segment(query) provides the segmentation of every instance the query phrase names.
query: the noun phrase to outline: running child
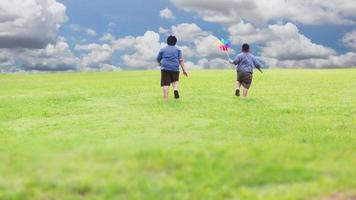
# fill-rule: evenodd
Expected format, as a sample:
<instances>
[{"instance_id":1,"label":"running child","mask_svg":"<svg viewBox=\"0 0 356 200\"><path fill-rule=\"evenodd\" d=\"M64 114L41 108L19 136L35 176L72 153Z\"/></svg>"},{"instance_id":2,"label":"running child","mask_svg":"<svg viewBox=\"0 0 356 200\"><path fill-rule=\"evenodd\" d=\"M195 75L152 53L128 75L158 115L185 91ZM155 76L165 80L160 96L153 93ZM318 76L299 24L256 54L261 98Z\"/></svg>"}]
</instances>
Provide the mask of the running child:
<instances>
[{"instance_id":1,"label":"running child","mask_svg":"<svg viewBox=\"0 0 356 200\"><path fill-rule=\"evenodd\" d=\"M250 46L247 44L243 44L242 47L242 53L238 54L235 60L230 60L229 63L232 64L236 65L237 75L237 79L235 95L240 97L240 89L242 85L243 91L243 97L247 97L249 89L252 83L253 77L253 69L256 68L262 73L264 72L260 69L262 68L262 64L250 53Z\"/></svg>"},{"instance_id":2,"label":"running child","mask_svg":"<svg viewBox=\"0 0 356 200\"><path fill-rule=\"evenodd\" d=\"M179 67L181 67L184 75L188 77L188 74L185 68L185 64L182 55L182 51L175 46L177 42L177 38L174 36L169 36L167 39L167 46L161 49L157 57L157 62L160 64L161 68L161 85L163 92L163 97L164 101L168 101L169 92L169 88L171 84L172 84L174 91L174 96L175 100L180 98L178 88L179 90L179 79L180 71Z\"/></svg>"}]
</instances>

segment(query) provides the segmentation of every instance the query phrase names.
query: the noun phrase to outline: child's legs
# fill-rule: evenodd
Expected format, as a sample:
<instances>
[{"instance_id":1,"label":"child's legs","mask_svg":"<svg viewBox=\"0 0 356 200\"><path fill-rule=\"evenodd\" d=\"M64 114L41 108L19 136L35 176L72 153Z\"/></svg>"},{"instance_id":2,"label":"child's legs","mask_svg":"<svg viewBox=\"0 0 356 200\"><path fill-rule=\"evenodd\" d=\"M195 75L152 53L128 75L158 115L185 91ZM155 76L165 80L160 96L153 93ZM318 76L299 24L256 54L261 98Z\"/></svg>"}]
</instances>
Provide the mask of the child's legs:
<instances>
[{"instance_id":1,"label":"child's legs","mask_svg":"<svg viewBox=\"0 0 356 200\"><path fill-rule=\"evenodd\" d=\"M248 79L248 80L242 82L243 93L243 97L247 97L249 90L250 87L252 82L252 79Z\"/></svg>"},{"instance_id":2,"label":"child's legs","mask_svg":"<svg viewBox=\"0 0 356 200\"><path fill-rule=\"evenodd\" d=\"M239 90L240 90L241 86L241 82L237 81L236 84L236 89Z\"/></svg>"},{"instance_id":3,"label":"child's legs","mask_svg":"<svg viewBox=\"0 0 356 200\"><path fill-rule=\"evenodd\" d=\"M166 102L168 100L169 92L169 86L162 86L163 93L163 97Z\"/></svg>"},{"instance_id":4,"label":"child's legs","mask_svg":"<svg viewBox=\"0 0 356 200\"><path fill-rule=\"evenodd\" d=\"M172 84L174 91L178 91L179 89L179 81L176 81L172 83Z\"/></svg>"},{"instance_id":5,"label":"child's legs","mask_svg":"<svg viewBox=\"0 0 356 200\"><path fill-rule=\"evenodd\" d=\"M247 97L249 89L244 87L243 88L243 97Z\"/></svg>"},{"instance_id":6,"label":"child's legs","mask_svg":"<svg viewBox=\"0 0 356 200\"><path fill-rule=\"evenodd\" d=\"M243 97L247 97L249 90L250 87L252 83L252 74L250 73L246 73L245 75L244 73L244 78L242 82L241 80L241 84L243 89Z\"/></svg>"}]
</instances>

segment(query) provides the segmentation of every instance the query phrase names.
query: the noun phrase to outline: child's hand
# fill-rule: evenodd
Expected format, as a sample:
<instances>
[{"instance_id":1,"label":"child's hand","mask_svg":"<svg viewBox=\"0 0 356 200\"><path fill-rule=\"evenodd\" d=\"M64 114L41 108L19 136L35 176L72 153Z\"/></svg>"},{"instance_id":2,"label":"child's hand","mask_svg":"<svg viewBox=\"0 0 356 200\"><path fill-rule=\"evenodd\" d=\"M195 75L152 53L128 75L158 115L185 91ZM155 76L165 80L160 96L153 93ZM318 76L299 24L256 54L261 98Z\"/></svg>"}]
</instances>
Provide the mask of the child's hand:
<instances>
[{"instance_id":1,"label":"child's hand","mask_svg":"<svg viewBox=\"0 0 356 200\"><path fill-rule=\"evenodd\" d=\"M229 59L229 61L227 61L231 64L234 64L233 60Z\"/></svg>"},{"instance_id":2,"label":"child's hand","mask_svg":"<svg viewBox=\"0 0 356 200\"><path fill-rule=\"evenodd\" d=\"M188 77L189 76L187 72L185 71L183 71L184 76Z\"/></svg>"}]
</instances>

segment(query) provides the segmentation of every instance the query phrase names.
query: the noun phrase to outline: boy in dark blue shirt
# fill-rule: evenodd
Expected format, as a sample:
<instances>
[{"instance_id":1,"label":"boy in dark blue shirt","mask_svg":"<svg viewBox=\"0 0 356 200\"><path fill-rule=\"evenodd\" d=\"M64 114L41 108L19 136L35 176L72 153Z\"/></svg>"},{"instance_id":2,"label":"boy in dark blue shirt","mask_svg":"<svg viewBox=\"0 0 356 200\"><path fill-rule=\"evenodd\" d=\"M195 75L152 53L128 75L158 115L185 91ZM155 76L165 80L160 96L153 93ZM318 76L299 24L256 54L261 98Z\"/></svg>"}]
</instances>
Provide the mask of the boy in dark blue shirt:
<instances>
[{"instance_id":1,"label":"boy in dark blue shirt","mask_svg":"<svg viewBox=\"0 0 356 200\"><path fill-rule=\"evenodd\" d=\"M232 64L236 65L237 75L237 80L236 93L235 91L236 96L240 96L240 90L242 84L243 90L243 97L247 97L249 89L252 83L253 75L253 69L256 68L262 73L262 65L250 52L250 46L247 44L243 44L242 47L242 53L238 54L234 61L230 60L229 62Z\"/></svg>"},{"instance_id":2,"label":"boy in dark blue shirt","mask_svg":"<svg viewBox=\"0 0 356 200\"><path fill-rule=\"evenodd\" d=\"M181 67L183 71L183 74L188 77L188 74L185 68L185 64L182 55L182 51L175 46L177 42L177 38L174 36L169 36L167 39L167 46L161 49L157 57L157 62L160 64L161 68L161 86L163 90L163 97L166 102L168 100L169 92L169 88L172 83L173 86L175 99L179 99L179 94L178 90L179 84L179 76L180 72L179 67Z\"/></svg>"}]
</instances>

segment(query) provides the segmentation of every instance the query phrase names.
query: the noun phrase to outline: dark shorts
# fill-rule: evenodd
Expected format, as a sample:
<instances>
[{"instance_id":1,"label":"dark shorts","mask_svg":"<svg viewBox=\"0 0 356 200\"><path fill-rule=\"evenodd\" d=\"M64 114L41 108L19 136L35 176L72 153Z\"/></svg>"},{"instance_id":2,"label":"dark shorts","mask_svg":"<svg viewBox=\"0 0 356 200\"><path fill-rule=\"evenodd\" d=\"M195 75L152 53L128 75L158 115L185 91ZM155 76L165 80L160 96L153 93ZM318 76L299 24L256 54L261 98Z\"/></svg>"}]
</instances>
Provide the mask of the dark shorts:
<instances>
[{"instance_id":1,"label":"dark shorts","mask_svg":"<svg viewBox=\"0 0 356 200\"><path fill-rule=\"evenodd\" d=\"M180 73L181 72L173 71L162 70L161 73L161 84L162 88L164 86L170 86L171 84L171 83L179 81L179 77Z\"/></svg>"},{"instance_id":2,"label":"dark shorts","mask_svg":"<svg viewBox=\"0 0 356 200\"><path fill-rule=\"evenodd\" d=\"M249 89L252 83L252 79L253 77L252 73L244 72L237 72L237 81L241 83L244 88Z\"/></svg>"}]
</instances>

